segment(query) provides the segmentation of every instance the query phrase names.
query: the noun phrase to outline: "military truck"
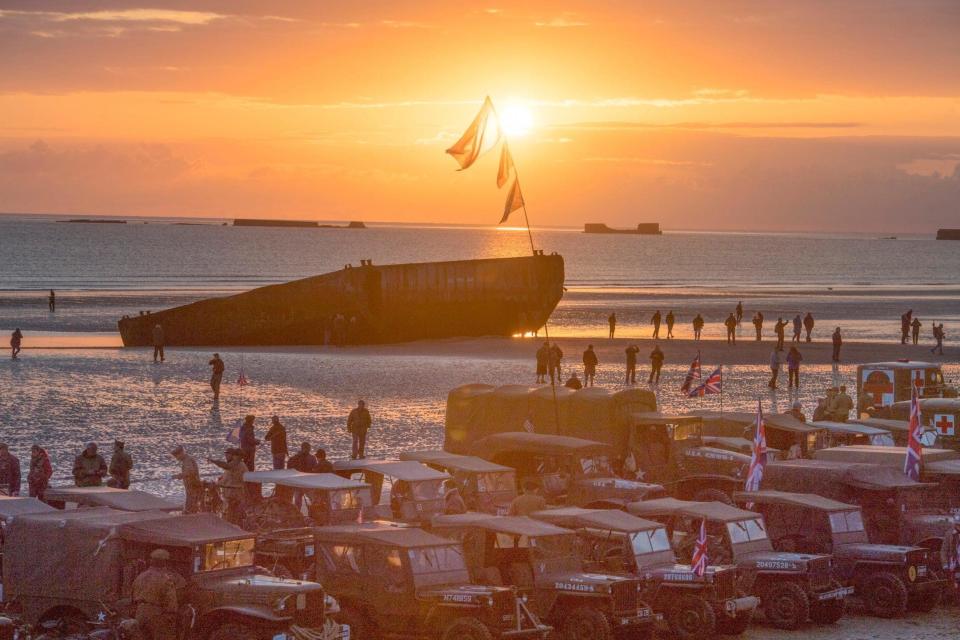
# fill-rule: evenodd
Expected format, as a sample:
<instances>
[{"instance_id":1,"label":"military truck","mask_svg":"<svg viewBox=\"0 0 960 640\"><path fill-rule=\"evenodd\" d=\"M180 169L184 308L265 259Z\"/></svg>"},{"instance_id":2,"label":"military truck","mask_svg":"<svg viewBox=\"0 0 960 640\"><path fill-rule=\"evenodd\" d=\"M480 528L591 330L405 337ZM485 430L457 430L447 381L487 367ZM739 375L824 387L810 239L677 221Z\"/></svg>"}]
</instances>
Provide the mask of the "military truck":
<instances>
[{"instance_id":1,"label":"military truck","mask_svg":"<svg viewBox=\"0 0 960 640\"><path fill-rule=\"evenodd\" d=\"M320 584L266 576L253 566L254 537L211 514L171 515L158 512L128 512L102 507L23 515L14 519L7 528L4 580L6 600L20 605L25 623L33 625L50 620L67 621L66 627L80 630L106 608L113 610L129 609L133 580L146 568L149 555L155 549L166 549L171 555L170 569L182 577L188 585L178 593L181 605L178 626L180 636L198 640L274 640L297 631L325 640L346 638L349 632L328 615L337 611L336 601L326 595Z\"/></svg>"},{"instance_id":2,"label":"military truck","mask_svg":"<svg viewBox=\"0 0 960 640\"><path fill-rule=\"evenodd\" d=\"M58 509L88 507L108 507L119 510L128 511L153 511L176 512L182 511L183 505L174 501L166 499L144 491L115 488L104 486L79 487L75 486L52 486L45 491L44 498L47 503Z\"/></svg>"},{"instance_id":3,"label":"military truck","mask_svg":"<svg viewBox=\"0 0 960 640\"><path fill-rule=\"evenodd\" d=\"M493 638L543 639L551 631L527 607L511 587L478 585L471 580L461 545L415 527L371 523L316 528L317 573L342 604L336 618L351 628L351 640L375 640L388 635L442 640L489 640Z\"/></svg>"},{"instance_id":4,"label":"military truck","mask_svg":"<svg viewBox=\"0 0 960 640\"><path fill-rule=\"evenodd\" d=\"M825 430L796 419L792 415L770 413L763 416L768 447L782 451L785 457L810 457L813 451L822 447L826 437ZM703 436L739 437L752 441L755 428L756 414L751 412L719 412L695 410L690 413L699 416L703 419Z\"/></svg>"},{"instance_id":5,"label":"military truck","mask_svg":"<svg viewBox=\"0 0 960 640\"><path fill-rule=\"evenodd\" d=\"M930 439L924 442L924 446L933 446L955 450L960 450L960 401L956 398L928 398L919 400L921 412L921 422L924 427L924 435ZM876 413L890 418L905 421L909 420L910 408L910 401L900 401Z\"/></svg>"},{"instance_id":6,"label":"military truck","mask_svg":"<svg viewBox=\"0 0 960 640\"><path fill-rule=\"evenodd\" d=\"M505 432L486 437L474 443L473 450L477 456L514 469L519 483L530 480L537 484L548 503L599 508L620 508L628 502L666 495L662 485L626 480L618 477L614 467L614 452L608 444L563 436L555 436L523 432Z\"/></svg>"},{"instance_id":7,"label":"military truck","mask_svg":"<svg viewBox=\"0 0 960 640\"><path fill-rule=\"evenodd\" d=\"M435 469L452 475L469 510L489 513L497 515L506 515L512 501L517 495L516 473L512 468L493 463L480 457L454 454L439 450L421 450L400 453L400 459L420 462Z\"/></svg>"},{"instance_id":8,"label":"military truck","mask_svg":"<svg viewBox=\"0 0 960 640\"><path fill-rule=\"evenodd\" d=\"M628 512L641 517L656 520L666 525L673 538L674 546L681 557L691 556L701 523L705 523L708 540L708 556L711 562L736 564L740 572L740 587L750 594L760 598L760 607L769 623L781 629L797 629L809 620L823 624L832 624L841 618L845 611L845 597L854 590L839 584L832 575L831 559L828 555L776 552L767 534L765 522L761 515L719 502L689 502L669 498L635 503L628 506Z\"/></svg>"},{"instance_id":9,"label":"military truck","mask_svg":"<svg viewBox=\"0 0 960 640\"><path fill-rule=\"evenodd\" d=\"M586 561L585 570L639 577L642 582L641 598L653 607L654 611L664 617L673 636L682 640L700 640L714 636L717 631L728 634L740 634L748 627L758 603L757 597L739 595L737 589L737 568L732 565L709 565L702 576L697 576L690 564L678 563L665 528L661 523L636 517L619 510L595 510L570 507L531 513L532 518L577 531L580 554Z\"/></svg>"},{"instance_id":10,"label":"military truck","mask_svg":"<svg viewBox=\"0 0 960 640\"><path fill-rule=\"evenodd\" d=\"M431 517L442 512L444 508L443 482L452 476L448 474L431 468L418 462L390 460L359 459L334 462L335 473L343 477L361 481L371 486L371 498L376 512L383 517L410 523L428 522Z\"/></svg>"},{"instance_id":11,"label":"military truck","mask_svg":"<svg viewBox=\"0 0 960 640\"><path fill-rule=\"evenodd\" d=\"M902 467L905 454L900 448L898 465L867 464L849 457L861 454L867 447L853 446L818 451L818 459L779 461L766 465L761 485L762 489L811 493L842 502L857 505L861 508L868 537L873 543L918 546L939 552L942 564L945 568L954 556L957 538L957 525L955 519L939 506L941 499L936 484L915 482L903 474ZM897 449L890 447L870 447L886 457L897 454Z\"/></svg>"},{"instance_id":12,"label":"military truck","mask_svg":"<svg viewBox=\"0 0 960 640\"><path fill-rule=\"evenodd\" d=\"M826 433L822 448L828 448L855 445L895 446L894 437L890 430L872 425L867 425L855 422L816 421L809 424L815 427L823 429ZM812 457L817 457L815 451Z\"/></svg>"},{"instance_id":13,"label":"military truck","mask_svg":"<svg viewBox=\"0 0 960 640\"><path fill-rule=\"evenodd\" d=\"M875 544L870 543L859 507L811 494L771 491L739 492L735 497L739 504L751 503L753 510L763 515L769 536L775 549L783 551L832 555L834 576L842 585L854 587L854 595L859 596L873 615L886 618L903 616L909 608L921 611L931 611L940 601L946 584L937 557L923 547Z\"/></svg>"},{"instance_id":14,"label":"military truck","mask_svg":"<svg viewBox=\"0 0 960 640\"><path fill-rule=\"evenodd\" d=\"M945 383L940 364L920 361L901 360L886 362L867 363L857 366L857 392L856 405L859 416L868 415L885 418L890 417L883 410L898 402L911 400L912 389L916 387L920 398L957 398L957 390Z\"/></svg>"},{"instance_id":15,"label":"military truck","mask_svg":"<svg viewBox=\"0 0 960 640\"><path fill-rule=\"evenodd\" d=\"M576 535L569 530L526 517L499 516L473 512L464 514L437 516L430 527L434 533L460 542L463 546L467 564L476 581L512 585L525 597L532 610L568 640L610 640L622 634L635 638L647 638L652 635L655 619L652 608L640 598L641 583L635 579L584 570L583 562L576 551Z\"/></svg>"}]
</instances>

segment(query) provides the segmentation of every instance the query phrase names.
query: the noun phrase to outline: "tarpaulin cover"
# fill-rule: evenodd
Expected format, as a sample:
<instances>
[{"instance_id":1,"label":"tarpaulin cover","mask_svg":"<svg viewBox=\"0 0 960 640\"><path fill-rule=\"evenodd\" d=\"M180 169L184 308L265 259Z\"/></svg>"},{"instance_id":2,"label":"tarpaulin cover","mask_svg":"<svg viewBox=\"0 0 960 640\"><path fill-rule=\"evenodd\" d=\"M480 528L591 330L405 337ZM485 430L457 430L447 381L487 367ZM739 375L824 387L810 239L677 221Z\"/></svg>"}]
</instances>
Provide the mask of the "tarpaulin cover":
<instances>
[{"instance_id":1,"label":"tarpaulin cover","mask_svg":"<svg viewBox=\"0 0 960 640\"><path fill-rule=\"evenodd\" d=\"M514 472L512 468L497 464L476 456L453 454L444 451L430 450L401 452L400 459L414 461L440 468L450 473L464 472L471 473L491 473Z\"/></svg>"},{"instance_id":2,"label":"tarpaulin cover","mask_svg":"<svg viewBox=\"0 0 960 640\"><path fill-rule=\"evenodd\" d=\"M108 507L125 511L174 511L183 509L183 505L140 490L127 490L101 486L97 487L49 487L44 495L47 500L69 502L84 506L97 506Z\"/></svg>"},{"instance_id":3,"label":"tarpaulin cover","mask_svg":"<svg viewBox=\"0 0 960 640\"><path fill-rule=\"evenodd\" d=\"M209 513L199 513L158 519L135 521L122 524L118 528L118 533L123 539L152 545L174 547L190 547L214 542L250 538L252 534Z\"/></svg>"},{"instance_id":4,"label":"tarpaulin cover","mask_svg":"<svg viewBox=\"0 0 960 640\"><path fill-rule=\"evenodd\" d=\"M786 492L770 490L742 492L735 492L733 497L738 502L752 502L756 504L784 504L830 512L858 510L859 506L841 502L815 494Z\"/></svg>"},{"instance_id":5,"label":"tarpaulin cover","mask_svg":"<svg viewBox=\"0 0 960 640\"><path fill-rule=\"evenodd\" d=\"M860 445L852 445L819 450L813 452L814 459L836 461L852 463L877 464L902 468L906 454L906 447ZM960 452L952 450L928 448L924 448L922 454L923 466L936 461L960 459Z\"/></svg>"},{"instance_id":6,"label":"tarpaulin cover","mask_svg":"<svg viewBox=\"0 0 960 640\"><path fill-rule=\"evenodd\" d=\"M432 521L432 525L437 528L453 527L458 528L478 528L493 532L532 537L559 535L574 535L571 531L546 522L542 522L525 516L494 516L484 513L469 512L462 514L444 515L436 516Z\"/></svg>"},{"instance_id":7,"label":"tarpaulin cover","mask_svg":"<svg viewBox=\"0 0 960 640\"><path fill-rule=\"evenodd\" d=\"M13 518L21 515L54 511L54 508L32 497L16 497L0 496L0 520L4 521L8 521Z\"/></svg>"},{"instance_id":8,"label":"tarpaulin cover","mask_svg":"<svg viewBox=\"0 0 960 640\"><path fill-rule=\"evenodd\" d=\"M645 519L632 515L620 510L610 509L588 509L571 507L538 511L530 517L566 528L588 528L629 533L661 528L661 523Z\"/></svg>"},{"instance_id":9,"label":"tarpaulin cover","mask_svg":"<svg viewBox=\"0 0 960 640\"><path fill-rule=\"evenodd\" d=\"M836 497L849 493L848 488L875 490L922 487L923 484L913 481L902 473L902 469L871 464L864 464L817 459L813 460L798 460L778 461L766 464L760 488L811 493Z\"/></svg>"}]
</instances>

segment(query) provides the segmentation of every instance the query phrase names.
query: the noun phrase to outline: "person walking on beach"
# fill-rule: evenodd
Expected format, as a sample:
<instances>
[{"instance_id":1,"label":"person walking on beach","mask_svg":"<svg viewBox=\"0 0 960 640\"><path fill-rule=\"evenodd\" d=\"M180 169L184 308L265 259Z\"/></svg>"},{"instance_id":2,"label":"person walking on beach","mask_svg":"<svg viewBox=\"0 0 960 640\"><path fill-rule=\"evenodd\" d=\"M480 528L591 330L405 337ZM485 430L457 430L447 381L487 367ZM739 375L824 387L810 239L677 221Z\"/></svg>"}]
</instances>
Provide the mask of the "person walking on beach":
<instances>
[{"instance_id":1,"label":"person walking on beach","mask_svg":"<svg viewBox=\"0 0 960 640\"><path fill-rule=\"evenodd\" d=\"M796 346L792 346L787 355L788 375L788 388L792 387L799 390L799 376L800 364L802 361L803 357Z\"/></svg>"},{"instance_id":2,"label":"person walking on beach","mask_svg":"<svg viewBox=\"0 0 960 640\"><path fill-rule=\"evenodd\" d=\"M625 349L626 359L626 384L636 384L636 366L639 349L636 345L630 345Z\"/></svg>"},{"instance_id":3,"label":"person walking on beach","mask_svg":"<svg viewBox=\"0 0 960 640\"><path fill-rule=\"evenodd\" d=\"M736 345L736 330L737 322L734 313L731 312L723 324L726 326L726 339L728 345Z\"/></svg>"},{"instance_id":4,"label":"person walking on beach","mask_svg":"<svg viewBox=\"0 0 960 640\"><path fill-rule=\"evenodd\" d=\"M756 341L762 341L762 330L764 319L763 313L758 311L753 318L752 322L755 328L756 334Z\"/></svg>"},{"instance_id":5,"label":"person walking on beach","mask_svg":"<svg viewBox=\"0 0 960 640\"><path fill-rule=\"evenodd\" d=\"M73 476L77 487L101 486L104 476L108 475L108 467L103 457L98 453L98 449L96 443L90 442L80 454L75 457L73 468Z\"/></svg>"},{"instance_id":6,"label":"person walking on beach","mask_svg":"<svg viewBox=\"0 0 960 640\"><path fill-rule=\"evenodd\" d=\"M743 315L743 308L742 301L738 301L738 303L735 309L735 317L737 326L739 326L741 323Z\"/></svg>"},{"instance_id":7,"label":"person walking on beach","mask_svg":"<svg viewBox=\"0 0 960 640\"><path fill-rule=\"evenodd\" d=\"M154 364L158 361L158 356L161 363L165 360L164 347L165 339L164 330L160 324L156 324L152 331L152 339L154 348L153 357Z\"/></svg>"},{"instance_id":8,"label":"person walking on beach","mask_svg":"<svg viewBox=\"0 0 960 640\"><path fill-rule=\"evenodd\" d=\"M812 341L812 332L815 325L815 321L814 318L810 312L807 312L803 320L803 324L806 332L806 342L809 343Z\"/></svg>"},{"instance_id":9,"label":"person walking on beach","mask_svg":"<svg viewBox=\"0 0 960 640\"><path fill-rule=\"evenodd\" d=\"M174 479L182 482L185 493L184 514L196 513L200 511L202 500L203 485L200 476L198 464L194 458L187 453L182 445L178 445L170 452L180 465L180 473L173 476Z\"/></svg>"},{"instance_id":10,"label":"person walking on beach","mask_svg":"<svg viewBox=\"0 0 960 640\"><path fill-rule=\"evenodd\" d=\"M671 339L674 338L673 333L673 327L675 323L675 317L672 310L668 312L665 318L666 325L667 329L667 339Z\"/></svg>"},{"instance_id":11,"label":"person walking on beach","mask_svg":"<svg viewBox=\"0 0 960 640\"><path fill-rule=\"evenodd\" d=\"M771 353L770 360L771 379L768 384L770 389L776 389L781 367L781 361L779 351L778 349L773 349Z\"/></svg>"},{"instance_id":12,"label":"person walking on beach","mask_svg":"<svg viewBox=\"0 0 960 640\"><path fill-rule=\"evenodd\" d=\"M220 357L219 353L214 353L212 358L208 363L212 369L210 384L214 394L213 398L215 402L219 400L220 390L225 367L224 361Z\"/></svg>"},{"instance_id":13,"label":"person walking on beach","mask_svg":"<svg viewBox=\"0 0 960 640\"><path fill-rule=\"evenodd\" d=\"M244 516L244 474L249 470L244 461L244 453L241 449L230 448L225 451L225 460L216 460L208 457L208 462L222 469L223 472L217 481L225 507L224 519L240 527Z\"/></svg>"},{"instance_id":14,"label":"person walking on beach","mask_svg":"<svg viewBox=\"0 0 960 640\"><path fill-rule=\"evenodd\" d=\"M19 328L15 328L14 332L11 335L10 342L12 357L12 359L17 359L19 352L20 354L23 335Z\"/></svg>"},{"instance_id":15,"label":"person walking on beach","mask_svg":"<svg viewBox=\"0 0 960 640\"><path fill-rule=\"evenodd\" d=\"M657 344L649 356L651 361L651 371L648 380L648 384L659 384L662 366L664 361L664 354Z\"/></svg>"},{"instance_id":16,"label":"person walking on beach","mask_svg":"<svg viewBox=\"0 0 960 640\"><path fill-rule=\"evenodd\" d=\"M553 384L562 380L561 373L561 362L563 357L563 353L558 344L555 342L550 347L548 360L551 382Z\"/></svg>"},{"instance_id":17,"label":"person walking on beach","mask_svg":"<svg viewBox=\"0 0 960 640\"><path fill-rule=\"evenodd\" d=\"M774 327L775 333L777 337L776 349L781 352L784 348L785 332L785 328L788 324L780 317Z\"/></svg>"},{"instance_id":18,"label":"person walking on beach","mask_svg":"<svg viewBox=\"0 0 960 640\"><path fill-rule=\"evenodd\" d=\"M661 313L658 309L651 318L651 323L654 327L652 338L657 340L659 337L659 333L661 322Z\"/></svg>"},{"instance_id":19,"label":"person walking on beach","mask_svg":"<svg viewBox=\"0 0 960 640\"><path fill-rule=\"evenodd\" d=\"M46 451L35 443L31 448L31 457L29 471L27 476L29 495L43 501L45 497L46 490L49 485L49 481L52 476L52 466L48 455Z\"/></svg>"},{"instance_id":20,"label":"person walking on beach","mask_svg":"<svg viewBox=\"0 0 960 640\"><path fill-rule=\"evenodd\" d=\"M935 322L933 325L933 334L936 341L935 347L931 349L931 353L938 353L943 356L943 342L945 338L945 335L942 321L938 326Z\"/></svg>"},{"instance_id":21,"label":"person walking on beach","mask_svg":"<svg viewBox=\"0 0 960 640\"><path fill-rule=\"evenodd\" d=\"M584 383L588 386L593 386L596 372L596 368L598 364L598 358L595 352L592 344L583 352L582 360L584 367Z\"/></svg>"},{"instance_id":22,"label":"person walking on beach","mask_svg":"<svg viewBox=\"0 0 960 640\"><path fill-rule=\"evenodd\" d=\"M255 471L255 466L256 450L260 442L255 436L254 424L256 419L254 415L250 414L245 416L244 421L239 430L239 444L243 459L248 471Z\"/></svg>"},{"instance_id":23,"label":"person walking on beach","mask_svg":"<svg viewBox=\"0 0 960 640\"><path fill-rule=\"evenodd\" d=\"M912 309L901 316L901 344L906 344L910 330L912 319Z\"/></svg>"},{"instance_id":24,"label":"person walking on beach","mask_svg":"<svg viewBox=\"0 0 960 640\"><path fill-rule=\"evenodd\" d=\"M545 379L548 372L548 367L550 355L550 347L549 342L545 342L536 352L536 383L545 383Z\"/></svg>"},{"instance_id":25,"label":"person walking on beach","mask_svg":"<svg viewBox=\"0 0 960 640\"><path fill-rule=\"evenodd\" d=\"M365 447L367 434L372 422L371 416L366 407L364 400L359 400L356 408L351 411L348 417L347 424L347 430L352 436L351 459L365 459Z\"/></svg>"},{"instance_id":26,"label":"person walking on beach","mask_svg":"<svg viewBox=\"0 0 960 640\"><path fill-rule=\"evenodd\" d=\"M130 485L130 475L133 465L132 457L125 450L125 443L117 439L114 443L114 450L109 464L108 471L110 478L107 482L107 486L114 488L128 489Z\"/></svg>"},{"instance_id":27,"label":"person walking on beach","mask_svg":"<svg viewBox=\"0 0 960 640\"><path fill-rule=\"evenodd\" d=\"M617 318L615 312L613 312L608 316L609 334L609 340L614 338L617 322Z\"/></svg>"},{"instance_id":28,"label":"person walking on beach","mask_svg":"<svg viewBox=\"0 0 960 640\"><path fill-rule=\"evenodd\" d=\"M569 379L565 382L564 386L573 390L579 390L583 388L583 384L577 375L575 371L574 371Z\"/></svg>"},{"instance_id":29,"label":"person walking on beach","mask_svg":"<svg viewBox=\"0 0 960 640\"><path fill-rule=\"evenodd\" d=\"M693 320L692 324L693 326L694 338L697 342L701 339L701 335L704 324L704 320L700 314L698 313L696 317Z\"/></svg>"},{"instance_id":30,"label":"person walking on beach","mask_svg":"<svg viewBox=\"0 0 960 640\"><path fill-rule=\"evenodd\" d=\"M273 415L271 426L265 435L265 440L270 441L271 452L273 465L273 469L284 469L288 453L287 438L287 433L285 427L280 421L278 415Z\"/></svg>"},{"instance_id":31,"label":"person walking on beach","mask_svg":"<svg viewBox=\"0 0 960 640\"><path fill-rule=\"evenodd\" d=\"M802 319L799 313L794 316L793 322L793 331L792 342L799 343L801 339L802 329Z\"/></svg>"},{"instance_id":32,"label":"person walking on beach","mask_svg":"<svg viewBox=\"0 0 960 640\"><path fill-rule=\"evenodd\" d=\"M48 297L48 306L50 313L55 312L56 308L56 298L55 293L53 289L50 289Z\"/></svg>"},{"instance_id":33,"label":"person walking on beach","mask_svg":"<svg viewBox=\"0 0 960 640\"><path fill-rule=\"evenodd\" d=\"M842 344L842 339L840 327L836 327L836 328L832 335L832 346L833 344L832 361L835 362L840 362L840 352Z\"/></svg>"},{"instance_id":34,"label":"person walking on beach","mask_svg":"<svg viewBox=\"0 0 960 640\"><path fill-rule=\"evenodd\" d=\"M918 345L920 333L920 331L922 324L919 318L914 317L911 323L911 336L913 345Z\"/></svg>"},{"instance_id":35,"label":"person walking on beach","mask_svg":"<svg viewBox=\"0 0 960 640\"><path fill-rule=\"evenodd\" d=\"M7 444L0 441L0 495L13 496L18 496L21 488L21 471L19 459L9 452Z\"/></svg>"}]
</instances>

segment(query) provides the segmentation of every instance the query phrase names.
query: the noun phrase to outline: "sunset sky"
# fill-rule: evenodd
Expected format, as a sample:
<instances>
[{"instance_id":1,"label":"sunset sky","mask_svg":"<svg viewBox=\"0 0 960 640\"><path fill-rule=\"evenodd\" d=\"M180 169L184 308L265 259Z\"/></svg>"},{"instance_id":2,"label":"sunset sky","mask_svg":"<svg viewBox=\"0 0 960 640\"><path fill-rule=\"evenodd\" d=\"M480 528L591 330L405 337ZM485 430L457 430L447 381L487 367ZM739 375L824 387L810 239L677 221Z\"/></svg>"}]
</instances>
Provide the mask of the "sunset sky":
<instances>
[{"instance_id":1,"label":"sunset sky","mask_svg":"<svg viewBox=\"0 0 960 640\"><path fill-rule=\"evenodd\" d=\"M658 220L668 229L921 231L960 224L960 7L956 0L846 0L789 2L544 0L539 2L246 0L134 1L106 0L0 0L0 212L265 217L496 224L505 194L495 186L496 153L461 173L444 151L462 132L488 94L500 110L531 121L510 139L533 224L578 226L595 220L623 226Z\"/></svg>"}]
</instances>

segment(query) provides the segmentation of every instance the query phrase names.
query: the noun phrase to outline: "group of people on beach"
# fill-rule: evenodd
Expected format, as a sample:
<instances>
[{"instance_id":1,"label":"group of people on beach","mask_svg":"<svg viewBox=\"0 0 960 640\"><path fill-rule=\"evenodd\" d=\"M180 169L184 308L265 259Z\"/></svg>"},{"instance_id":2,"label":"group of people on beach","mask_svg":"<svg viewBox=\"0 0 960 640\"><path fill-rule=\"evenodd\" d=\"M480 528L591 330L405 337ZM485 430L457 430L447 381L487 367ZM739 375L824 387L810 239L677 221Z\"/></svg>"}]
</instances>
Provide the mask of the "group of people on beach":
<instances>
[{"instance_id":1,"label":"group of people on beach","mask_svg":"<svg viewBox=\"0 0 960 640\"><path fill-rule=\"evenodd\" d=\"M109 465L98 451L97 443L89 442L80 453L75 456L72 471L75 485L79 487L102 486L124 489L129 488L133 461L132 456L126 451L124 442L116 439ZM47 451L37 443L31 446L31 456L27 479L29 496L43 500L53 473L53 468ZM7 444L0 442L0 495L16 496L20 494L22 486L21 467L19 459L9 451Z\"/></svg>"},{"instance_id":2,"label":"group of people on beach","mask_svg":"<svg viewBox=\"0 0 960 640\"><path fill-rule=\"evenodd\" d=\"M901 316L901 344L907 344L909 339L913 345L919 345L920 333L923 323L913 314L913 310L910 309ZM932 332L935 343L934 347L929 350L933 353L943 354L943 342L945 338L943 323L932 322Z\"/></svg>"}]
</instances>

